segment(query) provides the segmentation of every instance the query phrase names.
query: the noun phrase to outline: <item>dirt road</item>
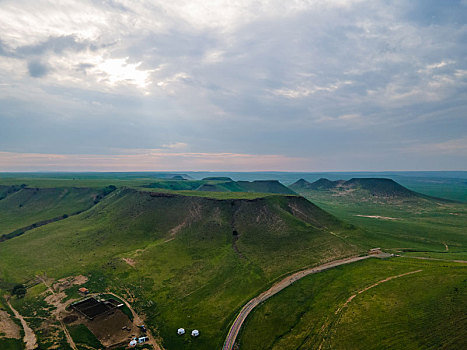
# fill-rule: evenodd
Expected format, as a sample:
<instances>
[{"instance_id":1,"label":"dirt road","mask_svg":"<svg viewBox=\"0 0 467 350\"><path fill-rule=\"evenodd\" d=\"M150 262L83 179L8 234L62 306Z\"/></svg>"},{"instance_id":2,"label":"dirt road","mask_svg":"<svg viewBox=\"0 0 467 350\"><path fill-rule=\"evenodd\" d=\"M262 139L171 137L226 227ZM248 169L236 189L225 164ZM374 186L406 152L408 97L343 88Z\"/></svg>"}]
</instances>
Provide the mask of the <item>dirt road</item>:
<instances>
[{"instance_id":1,"label":"dirt road","mask_svg":"<svg viewBox=\"0 0 467 350\"><path fill-rule=\"evenodd\" d=\"M258 296L250 300L240 311L230 329L223 346L222 350L232 350L237 336L243 323L251 311L258 305L287 287L296 281L308 275L316 273L338 266L370 258L371 256L363 256L361 257L354 257L337 260L312 268L311 268L294 273L286 277Z\"/></svg>"},{"instance_id":2,"label":"dirt road","mask_svg":"<svg viewBox=\"0 0 467 350\"><path fill-rule=\"evenodd\" d=\"M66 297L66 294L62 292L57 294L46 281L43 277L39 277L40 279L47 288L51 295L45 299L47 302L55 307L53 313L55 317L58 321L66 337L68 343L73 350L78 350L71 336L60 315L65 309L65 305L60 301Z\"/></svg>"},{"instance_id":3,"label":"dirt road","mask_svg":"<svg viewBox=\"0 0 467 350\"><path fill-rule=\"evenodd\" d=\"M465 260L452 260L435 258L425 257L412 256L400 255L400 257L414 259L426 260L441 261L450 262L463 263L467 263L467 261Z\"/></svg>"},{"instance_id":4,"label":"dirt road","mask_svg":"<svg viewBox=\"0 0 467 350\"><path fill-rule=\"evenodd\" d=\"M24 342L26 346L26 350L32 350L36 349L37 345L37 339L34 333L30 327L28 325L24 319L21 314L19 314L17 310L13 308L8 299L6 301L8 306L13 312L16 318L20 320L22 326L24 331Z\"/></svg>"},{"instance_id":5,"label":"dirt road","mask_svg":"<svg viewBox=\"0 0 467 350\"><path fill-rule=\"evenodd\" d=\"M123 301L123 302L130 310L133 316L133 324L137 326L142 325L144 324L144 320L136 313L128 302L122 297L116 294L111 292L107 292L107 294L110 294L118 298ZM155 339L148 328L147 331L147 336L149 337L149 341L145 343L153 346L154 350L163 350L163 349L155 340Z\"/></svg>"}]
</instances>

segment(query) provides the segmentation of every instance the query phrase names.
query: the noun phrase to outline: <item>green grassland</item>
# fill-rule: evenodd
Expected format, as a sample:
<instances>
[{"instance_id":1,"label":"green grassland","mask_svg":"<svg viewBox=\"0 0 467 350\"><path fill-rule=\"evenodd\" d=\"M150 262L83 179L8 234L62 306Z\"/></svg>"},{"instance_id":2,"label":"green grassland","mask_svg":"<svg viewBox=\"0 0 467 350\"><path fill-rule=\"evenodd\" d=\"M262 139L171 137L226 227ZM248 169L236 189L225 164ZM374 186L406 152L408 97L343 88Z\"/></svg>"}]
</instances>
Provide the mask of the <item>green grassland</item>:
<instances>
[{"instance_id":1,"label":"green grassland","mask_svg":"<svg viewBox=\"0 0 467 350\"><path fill-rule=\"evenodd\" d=\"M4 199L0 200L0 235L9 233L21 228L41 221L58 217L65 215L71 215L77 212L85 210L91 207L98 196L102 192L96 189L82 188L62 188L58 187L52 188L32 188L26 187L7 195Z\"/></svg>"},{"instance_id":2,"label":"green grassland","mask_svg":"<svg viewBox=\"0 0 467 350\"><path fill-rule=\"evenodd\" d=\"M22 340L18 339L0 339L0 343L1 347L2 350L23 350L24 348L24 344Z\"/></svg>"},{"instance_id":3,"label":"green grassland","mask_svg":"<svg viewBox=\"0 0 467 350\"><path fill-rule=\"evenodd\" d=\"M88 349L89 347L92 349L97 349L104 348L100 342L88 328L82 324L78 325L74 325L69 327L68 326L69 332L75 343L79 349Z\"/></svg>"},{"instance_id":4,"label":"green grassland","mask_svg":"<svg viewBox=\"0 0 467 350\"><path fill-rule=\"evenodd\" d=\"M299 193L328 212L352 224L365 229L365 235L357 238L374 246L380 246L386 250L393 252L404 251L421 252L430 252L444 254L445 258L450 259L457 255L467 252L467 234L466 230L467 214L467 204L439 199L430 197L413 192L406 194L401 190L401 196L385 192L381 193L359 188L350 190L322 190L296 189Z\"/></svg>"},{"instance_id":5,"label":"green grassland","mask_svg":"<svg viewBox=\"0 0 467 350\"><path fill-rule=\"evenodd\" d=\"M459 349L467 347L466 309L467 305L467 265L443 262L418 260L402 258L395 258L387 260L372 259L344 266L306 277L260 305L248 318L240 335L240 349L246 349L366 349ZM385 282L360 294L358 292L385 278L417 270L423 271ZM351 302L339 312L348 298L354 294L358 294Z\"/></svg>"},{"instance_id":6,"label":"green grassland","mask_svg":"<svg viewBox=\"0 0 467 350\"><path fill-rule=\"evenodd\" d=\"M55 279L85 273L90 279L86 286L93 292L112 291L127 297L133 297L136 310L147 316L147 324L160 335L166 348L207 349L219 348L235 314L244 303L286 273L341 257L358 254L364 250L331 233L344 236L358 235L360 231L341 222L301 197L273 195L259 197L248 192L249 199L232 198L230 193L223 199L167 193L156 193L123 188L111 193L90 209L78 215L34 229L0 244L0 280L16 283L31 281L37 275L46 275ZM196 339L175 335L178 327L199 329L202 335ZM132 264L126 263L123 259L131 259Z\"/></svg>"},{"instance_id":7,"label":"green grassland","mask_svg":"<svg viewBox=\"0 0 467 350\"><path fill-rule=\"evenodd\" d=\"M465 228L467 205L418 195L392 184L388 187L375 182L350 182L349 188L341 192L294 188L309 201L273 181L236 182L224 177L200 180L156 179L149 177L36 177L27 178L0 177L0 218L9 218L0 224L13 229L69 212L84 212L27 231L22 235L0 243L0 294L4 294L16 283L25 283L29 286L26 298L12 301L14 307L27 317L42 347L67 343L62 333L54 340L44 332L43 323L51 309L43 300L44 285L36 282L39 275L54 279L83 274L90 279L85 285L92 292L104 293L110 291L129 299L137 312L146 317L147 324L167 349L219 349L233 319L244 304L286 274L346 256L362 254L369 248L379 246L388 251L404 254L464 260L467 255L467 235ZM334 312L333 308L355 290L379 278L408 271L414 266L426 266L431 275L417 284L417 288L439 282L437 298L450 294L442 289L441 270L455 282L461 278L452 271L466 272L449 263L405 258L393 261L370 261L356 264L354 274L350 266L325 273L331 280L316 275L308 278L323 283L309 286L316 295L328 296L330 300L307 298L290 299L274 322L284 319L285 324L269 325L259 338L268 336L274 342L264 341L268 347L281 345L283 337L296 345L295 338L307 344L306 329L316 320L297 317L308 310L318 310L323 317ZM359 343L347 330L336 336L330 329L322 346ZM439 312L441 318L457 317L457 310L450 314L432 307L432 301L421 298L429 312ZM178 336L175 330L180 327L200 330L200 337ZM394 311L394 318L381 335L397 330L393 326L401 315ZM242 337L242 346L253 348L255 339L248 335ZM294 291L300 282L275 296L271 302L290 290ZM76 296L76 288L65 291L68 297ZM253 319L244 334L256 328ZM108 185L116 185L116 191L106 191ZM289 326L299 318L302 326ZM367 330L375 326L365 319ZM38 194L26 197L31 188ZM420 344L415 331L413 344ZM357 215L386 217L377 219ZM380 310L384 301L376 306ZM460 325L466 320L458 319Z\"/></svg>"}]
</instances>

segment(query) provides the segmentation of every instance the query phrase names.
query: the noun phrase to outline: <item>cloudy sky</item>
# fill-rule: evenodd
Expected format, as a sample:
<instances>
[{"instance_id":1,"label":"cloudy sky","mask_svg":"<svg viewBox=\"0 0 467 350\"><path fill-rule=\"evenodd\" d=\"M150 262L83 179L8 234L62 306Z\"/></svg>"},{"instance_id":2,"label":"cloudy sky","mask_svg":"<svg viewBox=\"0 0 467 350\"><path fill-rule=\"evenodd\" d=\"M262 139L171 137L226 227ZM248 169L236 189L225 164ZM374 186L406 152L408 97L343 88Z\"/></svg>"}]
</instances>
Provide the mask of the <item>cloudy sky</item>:
<instances>
[{"instance_id":1,"label":"cloudy sky","mask_svg":"<svg viewBox=\"0 0 467 350\"><path fill-rule=\"evenodd\" d=\"M374 0L155 0L151 1L123 0L80 1L0 0L0 171L75 170L238 170L328 171L389 170L467 170L467 1L443 0L378 1Z\"/></svg>"}]
</instances>

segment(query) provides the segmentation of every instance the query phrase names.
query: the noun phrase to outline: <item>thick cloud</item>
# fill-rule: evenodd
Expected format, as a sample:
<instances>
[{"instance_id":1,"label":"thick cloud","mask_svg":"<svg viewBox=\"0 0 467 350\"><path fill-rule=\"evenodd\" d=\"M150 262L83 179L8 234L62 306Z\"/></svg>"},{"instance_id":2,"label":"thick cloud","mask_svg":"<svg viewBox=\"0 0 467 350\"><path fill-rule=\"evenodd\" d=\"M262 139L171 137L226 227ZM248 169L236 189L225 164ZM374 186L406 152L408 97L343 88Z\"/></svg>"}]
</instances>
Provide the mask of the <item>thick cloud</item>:
<instances>
[{"instance_id":1,"label":"thick cloud","mask_svg":"<svg viewBox=\"0 0 467 350\"><path fill-rule=\"evenodd\" d=\"M305 1L246 0L206 2L201 0L161 2L145 1L38 1L32 2L3 1L0 10L0 124L0 151L85 154L124 153L126 149L161 149L166 145L184 144L187 152L279 155L303 161L300 170L365 170L450 168L442 159L456 160L451 169L467 163L463 147L445 147L443 153L431 152L433 145L458 145L467 131L467 30L465 24L467 9L465 1L424 1L309 0Z\"/></svg>"}]
</instances>

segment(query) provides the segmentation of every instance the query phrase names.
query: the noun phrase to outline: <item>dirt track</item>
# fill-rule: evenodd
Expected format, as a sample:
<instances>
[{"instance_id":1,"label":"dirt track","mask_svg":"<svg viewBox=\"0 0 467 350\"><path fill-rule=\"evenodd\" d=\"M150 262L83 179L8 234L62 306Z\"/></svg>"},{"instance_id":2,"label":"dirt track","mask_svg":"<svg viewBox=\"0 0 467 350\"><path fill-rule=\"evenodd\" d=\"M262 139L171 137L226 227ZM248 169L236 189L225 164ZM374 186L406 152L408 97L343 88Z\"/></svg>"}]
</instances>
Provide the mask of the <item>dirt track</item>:
<instances>
[{"instance_id":1,"label":"dirt track","mask_svg":"<svg viewBox=\"0 0 467 350\"><path fill-rule=\"evenodd\" d=\"M435 258L425 257L411 256L401 255L401 257L406 258L416 259L425 260L441 261L450 262L463 263L467 263L467 261L465 260L452 260Z\"/></svg>"},{"instance_id":2,"label":"dirt track","mask_svg":"<svg viewBox=\"0 0 467 350\"><path fill-rule=\"evenodd\" d=\"M7 312L0 309L0 333L3 333L6 338L9 338L20 339L20 327L14 322L13 321L10 316Z\"/></svg>"},{"instance_id":3,"label":"dirt track","mask_svg":"<svg viewBox=\"0 0 467 350\"><path fill-rule=\"evenodd\" d=\"M373 257L368 255L368 256L346 258L338 260L294 273L286 277L258 296L250 300L240 311L230 329L223 346L223 350L232 350L234 346L236 338L242 325L249 314L256 306L287 287L296 281L308 275L316 273L338 266L366 259Z\"/></svg>"},{"instance_id":4,"label":"dirt track","mask_svg":"<svg viewBox=\"0 0 467 350\"><path fill-rule=\"evenodd\" d=\"M110 294L118 298L123 301L125 305L129 308L132 313L133 317L133 324L137 326L145 324L143 319L135 312L131 306L125 299L115 293L109 292L106 294ZM149 337L149 341L145 344L151 344L154 349L155 350L164 350L161 347L155 340L155 339L148 328L147 331L147 336Z\"/></svg>"},{"instance_id":5,"label":"dirt track","mask_svg":"<svg viewBox=\"0 0 467 350\"><path fill-rule=\"evenodd\" d=\"M55 317L58 321L66 337L68 343L73 350L78 350L67 328L63 322L62 318L60 317L60 313L65 310L65 305L61 303L61 300L65 298L66 294L62 292L56 293L46 281L44 278L40 277L41 280L47 288L51 295L46 298L46 302L56 307L53 313Z\"/></svg>"},{"instance_id":6,"label":"dirt track","mask_svg":"<svg viewBox=\"0 0 467 350\"><path fill-rule=\"evenodd\" d=\"M34 333L30 327L28 325L24 319L21 314L19 314L17 310L13 308L8 299L6 300L7 304L9 307L13 312L16 318L20 320L21 323L25 334L23 339L26 346L26 350L32 350L36 349L37 345L37 339Z\"/></svg>"},{"instance_id":7,"label":"dirt track","mask_svg":"<svg viewBox=\"0 0 467 350\"><path fill-rule=\"evenodd\" d=\"M413 271L394 276L388 277L373 284L359 291L355 294L348 298L346 302L339 308L336 310L335 314L337 314L353 300L358 294L362 294L370 289L375 287L381 284L382 283L387 282L393 279L403 277L412 274L420 272L423 270L415 270L417 271Z\"/></svg>"}]
</instances>

